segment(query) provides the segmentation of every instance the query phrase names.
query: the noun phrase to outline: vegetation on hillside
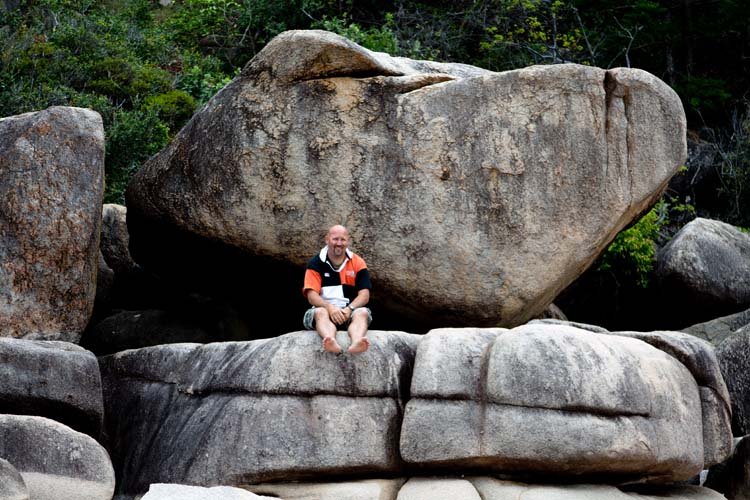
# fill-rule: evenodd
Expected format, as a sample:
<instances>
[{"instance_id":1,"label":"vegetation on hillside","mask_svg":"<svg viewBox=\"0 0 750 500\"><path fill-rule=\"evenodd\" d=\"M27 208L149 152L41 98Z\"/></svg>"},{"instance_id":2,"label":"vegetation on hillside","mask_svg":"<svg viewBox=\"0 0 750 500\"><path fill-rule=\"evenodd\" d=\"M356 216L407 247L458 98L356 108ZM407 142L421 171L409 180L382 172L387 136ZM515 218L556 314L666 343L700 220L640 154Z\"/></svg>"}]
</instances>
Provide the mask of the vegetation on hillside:
<instances>
[{"instance_id":1,"label":"vegetation on hillside","mask_svg":"<svg viewBox=\"0 0 750 500\"><path fill-rule=\"evenodd\" d=\"M90 106L103 116L106 132L106 202L122 202L126 182L147 158L165 146L197 108L223 86L275 35L287 29L324 29L337 32L370 49L413 58L462 62L500 71L529 65L573 62L604 67L628 66L646 69L670 84L682 98L691 128L704 139L714 142L720 154L715 201L708 206L694 205L680 193L672 193L668 203L652 211L644 221L619 237L599 264L600 271L624 273L621 277L646 286L658 234L670 226L669 217L699 214L750 227L750 124L747 90L750 86L750 3L740 0L463 0L425 2L400 0L175 0L165 7L155 0L7 0L0 6L0 117L58 105Z\"/></svg>"}]
</instances>

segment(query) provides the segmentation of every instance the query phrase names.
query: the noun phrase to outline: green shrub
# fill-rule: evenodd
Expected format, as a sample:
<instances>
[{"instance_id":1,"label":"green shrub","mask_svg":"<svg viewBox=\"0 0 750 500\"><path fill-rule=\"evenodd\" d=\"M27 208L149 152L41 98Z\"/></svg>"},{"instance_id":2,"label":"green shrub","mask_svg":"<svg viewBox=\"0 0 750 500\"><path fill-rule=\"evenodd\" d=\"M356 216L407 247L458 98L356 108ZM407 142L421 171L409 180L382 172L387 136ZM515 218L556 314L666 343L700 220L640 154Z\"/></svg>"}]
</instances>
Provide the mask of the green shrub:
<instances>
[{"instance_id":1,"label":"green shrub","mask_svg":"<svg viewBox=\"0 0 750 500\"><path fill-rule=\"evenodd\" d=\"M598 271L612 273L618 278L617 282L630 281L643 288L647 287L655 264L656 244L660 229L664 224L665 203L661 201L636 223L629 228L619 233L601 257L597 266Z\"/></svg>"},{"instance_id":2,"label":"green shrub","mask_svg":"<svg viewBox=\"0 0 750 500\"><path fill-rule=\"evenodd\" d=\"M182 90L173 90L162 94L150 96L145 100L144 109L157 115L160 120L168 126L171 132L176 132L186 121L190 119L196 108L196 103L194 98L189 94Z\"/></svg>"},{"instance_id":3,"label":"green shrub","mask_svg":"<svg viewBox=\"0 0 750 500\"><path fill-rule=\"evenodd\" d=\"M115 113L113 121L107 129L105 165L106 182L104 199L105 203L124 203L124 191L132 175L144 161L167 145L169 138L169 127L159 119L156 112L152 110L142 111L130 111L122 110Z\"/></svg>"}]
</instances>

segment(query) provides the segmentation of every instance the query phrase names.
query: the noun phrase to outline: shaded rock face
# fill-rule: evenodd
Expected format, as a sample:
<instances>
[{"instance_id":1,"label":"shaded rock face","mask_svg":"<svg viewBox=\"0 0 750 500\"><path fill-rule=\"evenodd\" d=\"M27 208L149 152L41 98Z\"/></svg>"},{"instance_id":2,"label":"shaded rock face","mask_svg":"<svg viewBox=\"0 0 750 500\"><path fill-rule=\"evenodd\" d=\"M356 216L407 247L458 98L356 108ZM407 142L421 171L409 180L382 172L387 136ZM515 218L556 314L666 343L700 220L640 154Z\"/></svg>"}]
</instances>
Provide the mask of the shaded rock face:
<instances>
[{"instance_id":1,"label":"shaded rock face","mask_svg":"<svg viewBox=\"0 0 750 500\"><path fill-rule=\"evenodd\" d=\"M126 207L116 204L104 204L102 208L102 226L100 248L104 259L108 266L117 274L125 274L135 271L137 267L130 254L129 249L129 235L127 231L126 219L127 211Z\"/></svg>"},{"instance_id":2,"label":"shaded rock face","mask_svg":"<svg viewBox=\"0 0 750 500\"><path fill-rule=\"evenodd\" d=\"M136 349L155 345L188 342L201 343L245 340L252 337L256 332L250 329L242 320L237 312L224 304L197 304L192 301L169 311L157 310L131 311L122 311L109 316L89 329L81 339L81 345L99 355L110 354L129 349Z\"/></svg>"},{"instance_id":3,"label":"shaded rock face","mask_svg":"<svg viewBox=\"0 0 750 500\"><path fill-rule=\"evenodd\" d=\"M77 341L89 318L94 300L103 190L104 156L104 135L101 117L93 111L79 108L54 107L43 111L0 119L0 255L0 336Z\"/></svg>"},{"instance_id":4,"label":"shaded rock face","mask_svg":"<svg viewBox=\"0 0 750 500\"><path fill-rule=\"evenodd\" d=\"M166 345L119 353L101 359L108 433L119 480L118 493L131 495L145 492L151 483L178 483L198 485L235 485L265 480L339 476L357 473L394 473L403 466L397 449L403 402L407 396L417 336L407 333L370 331L373 346L361 356L335 356L322 351L317 333L309 331L288 334L277 338L248 342ZM342 331L338 339L342 346L348 345L348 336Z\"/></svg>"},{"instance_id":5,"label":"shaded rock face","mask_svg":"<svg viewBox=\"0 0 750 500\"><path fill-rule=\"evenodd\" d=\"M70 343L53 341L36 341L0 338L0 379L4 380L0 387L0 413L24 414L41 416L56 420L98 439L102 430L103 414L101 379L97 359L91 352Z\"/></svg>"},{"instance_id":6,"label":"shaded rock face","mask_svg":"<svg viewBox=\"0 0 750 500\"><path fill-rule=\"evenodd\" d=\"M722 373L728 388L732 404L732 428L735 436L744 436L750 433L750 327L745 327L727 338L716 349Z\"/></svg>"},{"instance_id":7,"label":"shaded rock face","mask_svg":"<svg viewBox=\"0 0 750 500\"><path fill-rule=\"evenodd\" d=\"M575 65L534 67L497 74L464 65L413 61L371 52L331 33L294 30L278 36L182 130L174 142L141 169L127 188L132 253L137 262L179 275L192 262L215 267L232 255L236 262L253 261L247 276L238 275L235 264L210 272L245 294L254 293L260 308L286 307L297 295L304 263L319 250L322 233L334 222L349 225L355 246L372 270L376 298L386 312L427 325L517 325L540 313L568 283L581 273L626 223L654 202L685 157L685 121L679 98L662 82L643 71L626 69L605 70Z\"/></svg>"},{"instance_id":8,"label":"shaded rock face","mask_svg":"<svg viewBox=\"0 0 750 500\"><path fill-rule=\"evenodd\" d=\"M685 225L657 255L656 273L660 280L667 307L679 313L688 324L738 312L750 306L750 235L743 233L733 226L719 221L698 218Z\"/></svg>"},{"instance_id":9,"label":"shaded rock face","mask_svg":"<svg viewBox=\"0 0 750 500\"><path fill-rule=\"evenodd\" d=\"M705 482L706 486L724 494L727 499L732 500L745 500L750 499L750 468L747 467L750 462L750 439L745 437L739 439L731 455L726 461L711 468Z\"/></svg>"},{"instance_id":10,"label":"shaded rock face","mask_svg":"<svg viewBox=\"0 0 750 500\"><path fill-rule=\"evenodd\" d=\"M712 345L717 346L729 336L750 324L750 308L738 313L713 319L705 322L692 325L682 330L683 332L688 333L711 343Z\"/></svg>"},{"instance_id":11,"label":"shaded rock face","mask_svg":"<svg viewBox=\"0 0 750 500\"><path fill-rule=\"evenodd\" d=\"M88 436L75 431L60 423L41 417L30 416L0 415L0 456L8 460L20 473L28 489L30 498L36 500L111 500L114 491L115 479L113 468L107 453L95 440Z\"/></svg>"},{"instance_id":12,"label":"shaded rock face","mask_svg":"<svg viewBox=\"0 0 750 500\"><path fill-rule=\"evenodd\" d=\"M501 472L566 475L646 479L654 483L688 479L708 464L723 460L729 452L731 441L726 393L714 358L704 353L688 367L675 356L699 343L710 352L710 346L683 333L686 346L667 336L652 334L664 343L664 353L641 340L614 334L598 334L566 326L541 323L519 327L510 331L441 329L430 332L419 345L411 389L412 398L406 406L400 441L402 458L413 467L476 468Z\"/></svg>"}]
</instances>

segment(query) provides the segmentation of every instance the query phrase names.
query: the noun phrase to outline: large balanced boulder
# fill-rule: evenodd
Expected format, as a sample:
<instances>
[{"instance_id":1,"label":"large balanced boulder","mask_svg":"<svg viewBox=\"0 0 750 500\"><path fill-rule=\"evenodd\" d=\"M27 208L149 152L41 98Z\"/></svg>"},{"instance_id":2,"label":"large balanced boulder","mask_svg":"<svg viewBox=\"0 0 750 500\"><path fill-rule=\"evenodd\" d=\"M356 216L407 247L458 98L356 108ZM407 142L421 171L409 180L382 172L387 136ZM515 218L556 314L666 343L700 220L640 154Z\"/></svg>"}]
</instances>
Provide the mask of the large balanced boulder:
<instances>
[{"instance_id":1,"label":"large balanced boulder","mask_svg":"<svg viewBox=\"0 0 750 500\"><path fill-rule=\"evenodd\" d=\"M0 257L0 335L5 336L76 341L87 324L94 301L104 176L104 132L101 117L94 111L78 108L54 107L43 111L0 119Z\"/></svg>"},{"instance_id":2,"label":"large balanced boulder","mask_svg":"<svg viewBox=\"0 0 750 500\"><path fill-rule=\"evenodd\" d=\"M138 263L197 283L214 278L214 287L246 293L258 311L287 310L300 286L302 267L319 250L324 229L335 222L349 225L357 249L373 271L377 300L387 311L428 325L517 325L537 315L596 258L619 231L654 202L686 156L685 117L679 98L668 86L650 74L634 69L602 69L576 65L537 66L498 74L465 65L417 61L371 52L337 35L321 31L289 31L276 37L185 126L172 143L141 168L126 190L132 254ZM247 266L247 274L238 272L239 262Z\"/></svg>"},{"instance_id":3,"label":"large balanced boulder","mask_svg":"<svg viewBox=\"0 0 750 500\"><path fill-rule=\"evenodd\" d=\"M687 325L700 321L704 321L740 311L750 307L750 235L742 232L734 226L715 220L697 218L684 226L666 246L658 253L656 269L666 301L665 306L683 317Z\"/></svg>"},{"instance_id":4,"label":"large balanced boulder","mask_svg":"<svg viewBox=\"0 0 750 500\"><path fill-rule=\"evenodd\" d=\"M108 433L118 478L118 493L129 495L144 493L152 483L174 483L205 486L239 484L258 481L357 474L394 473L403 466L398 449L398 434L418 337L408 333L371 331L368 335L373 346L359 356L326 354L315 331L295 332L277 338L245 342L164 345L122 352L101 359ZM339 333L339 344L348 345L346 332Z\"/></svg>"},{"instance_id":5,"label":"large balanced boulder","mask_svg":"<svg viewBox=\"0 0 750 500\"><path fill-rule=\"evenodd\" d=\"M0 415L0 454L18 470L28 489L29 497L34 500L111 500L114 492L115 480L114 471L106 450L89 436L75 431L60 423L41 417L32 416Z\"/></svg>"},{"instance_id":6,"label":"large balanced boulder","mask_svg":"<svg viewBox=\"0 0 750 500\"><path fill-rule=\"evenodd\" d=\"M0 393L0 413L35 415L56 420L98 439L102 430L103 418L102 388L98 363L94 354L74 344L56 341L40 341L0 338Z\"/></svg>"},{"instance_id":7,"label":"large balanced boulder","mask_svg":"<svg viewBox=\"0 0 750 500\"><path fill-rule=\"evenodd\" d=\"M668 335L650 334L658 348L624 334L596 333L564 325L537 323L510 329L440 329L429 332L419 345L411 387L411 398L406 407L400 438L402 458L413 467L488 470L504 473L542 473L548 476L589 476L662 482L688 479L706 466L724 460L732 447L726 390L709 345L686 334Z\"/></svg>"}]
</instances>

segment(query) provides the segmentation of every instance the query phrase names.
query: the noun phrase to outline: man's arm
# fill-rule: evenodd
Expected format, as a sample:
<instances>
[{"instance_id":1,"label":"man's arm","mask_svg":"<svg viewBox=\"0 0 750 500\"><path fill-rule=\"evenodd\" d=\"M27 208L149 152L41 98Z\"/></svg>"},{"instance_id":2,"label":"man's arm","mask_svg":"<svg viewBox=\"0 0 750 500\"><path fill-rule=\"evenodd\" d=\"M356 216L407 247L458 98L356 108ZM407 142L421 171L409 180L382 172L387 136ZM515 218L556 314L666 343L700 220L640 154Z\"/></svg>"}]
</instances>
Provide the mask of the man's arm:
<instances>
[{"instance_id":1,"label":"man's arm","mask_svg":"<svg viewBox=\"0 0 750 500\"><path fill-rule=\"evenodd\" d=\"M357 295L349 304L352 308L363 307L369 302L370 294L370 289L360 289Z\"/></svg>"}]
</instances>

